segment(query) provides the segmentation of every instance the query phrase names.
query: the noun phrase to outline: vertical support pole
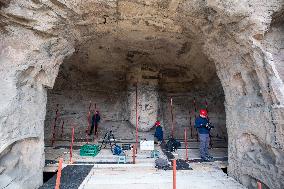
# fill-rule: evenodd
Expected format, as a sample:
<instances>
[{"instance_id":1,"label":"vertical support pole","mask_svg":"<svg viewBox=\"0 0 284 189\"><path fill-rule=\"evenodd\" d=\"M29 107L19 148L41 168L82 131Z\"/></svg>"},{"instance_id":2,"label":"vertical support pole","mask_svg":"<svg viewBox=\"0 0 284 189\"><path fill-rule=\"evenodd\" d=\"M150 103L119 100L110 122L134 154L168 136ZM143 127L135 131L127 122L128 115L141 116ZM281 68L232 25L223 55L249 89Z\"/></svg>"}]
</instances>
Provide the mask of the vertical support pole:
<instances>
[{"instance_id":1,"label":"vertical support pole","mask_svg":"<svg viewBox=\"0 0 284 189\"><path fill-rule=\"evenodd\" d=\"M262 189L262 185L260 181L257 181L257 189Z\"/></svg>"},{"instance_id":2,"label":"vertical support pole","mask_svg":"<svg viewBox=\"0 0 284 189\"><path fill-rule=\"evenodd\" d=\"M72 129L72 137L70 147L70 158L69 163L72 164L73 162L72 157L73 153L73 149L74 137L74 126Z\"/></svg>"},{"instance_id":3,"label":"vertical support pole","mask_svg":"<svg viewBox=\"0 0 284 189\"><path fill-rule=\"evenodd\" d=\"M195 96L193 100L194 112L194 118L198 117L196 116L197 112L196 101Z\"/></svg>"},{"instance_id":4,"label":"vertical support pole","mask_svg":"<svg viewBox=\"0 0 284 189\"><path fill-rule=\"evenodd\" d=\"M136 152L136 145L133 145L133 157L132 155L133 159L133 164L135 164L135 160Z\"/></svg>"},{"instance_id":5,"label":"vertical support pole","mask_svg":"<svg viewBox=\"0 0 284 189\"><path fill-rule=\"evenodd\" d=\"M212 136L209 132L209 145L211 149L213 147ZM205 107L208 114L209 114L208 107L208 103L205 97L205 101L204 104L205 102ZM208 116L208 120L209 122L209 118Z\"/></svg>"},{"instance_id":6,"label":"vertical support pole","mask_svg":"<svg viewBox=\"0 0 284 189\"><path fill-rule=\"evenodd\" d=\"M64 121L62 122L61 131L61 141L63 137L63 133Z\"/></svg>"},{"instance_id":7,"label":"vertical support pole","mask_svg":"<svg viewBox=\"0 0 284 189\"><path fill-rule=\"evenodd\" d=\"M205 106L207 113L208 111L208 103L206 99L205 100Z\"/></svg>"},{"instance_id":8,"label":"vertical support pole","mask_svg":"<svg viewBox=\"0 0 284 189\"><path fill-rule=\"evenodd\" d=\"M87 119L88 123L88 124L86 132L86 142L88 145L89 141L89 135L91 124L90 126L91 122L91 107L92 105L91 100L89 104Z\"/></svg>"},{"instance_id":9,"label":"vertical support pole","mask_svg":"<svg viewBox=\"0 0 284 189\"><path fill-rule=\"evenodd\" d=\"M173 109L173 101L171 96L170 101L171 115L171 137L174 138L174 124Z\"/></svg>"},{"instance_id":10,"label":"vertical support pole","mask_svg":"<svg viewBox=\"0 0 284 189\"><path fill-rule=\"evenodd\" d=\"M189 123L190 127L190 131L191 133L190 134L192 139L193 137L193 131L192 118L190 114L190 110L189 113L189 119L190 125Z\"/></svg>"},{"instance_id":11,"label":"vertical support pole","mask_svg":"<svg viewBox=\"0 0 284 189\"><path fill-rule=\"evenodd\" d=\"M197 114L196 116L197 112L196 101L195 96L193 100L194 112L194 117L196 120ZM196 128L196 137L197 143L199 141L198 136L198 132Z\"/></svg>"},{"instance_id":12,"label":"vertical support pole","mask_svg":"<svg viewBox=\"0 0 284 189\"><path fill-rule=\"evenodd\" d=\"M56 107L56 114L54 119L53 128L52 136L51 145L53 146L55 141L55 137L56 123L59 116L59 104L57 104Z\"/></svg>"},{"instance_id":13,"label":"vertical support pole","mask_svg":"<svg viewBox=\"0 0 284 189\"><path fill-rule=\"evenodd\" d=\"M175 159L171 160L173 161L173 189L176 189L176 160Z\"/></svg>"},{"instance_id":14,"label":"vertical support pole","mask_svg":"<svg viewBox=\"0 0 284 189\"><path fill-rule=\"evenodd\" d=\"M186 154L186 161L188 161L188 149L187 136L187 130L185 127L184 132L184 138L185 142Z\"/></svg>"},{"instance_id":15,"label":"vertical support pole","mask_svg":"<svg viewBox=\"0 0 284 189\"><path fill-rule=\"evenodd\" d=\"M135 106L136 110L136 136L135 151L136 149L135 153L137 153L138 141L138 80L136 83L135 93L136 107ZM135 164L135 160L134 158L134 162Z\"/></svg>"},{"instance_id":16,"label":"vertical support pole","mask_svg":"<svg viewBox=\"0 0 284 189\"><path fill-rule=\"evenodd\" d=\"M62 166L63 158L60 158L59 161L58 169L56 181L55 189L59 189L60 185L60 181L61 177Z\"/></svg>"},{"instance_id":17,"label":"vertical support pole","mask_svg":"<svg viewBox=\"0 0 284 189\"><path fill-rule=\"evenodd\" d=\"M98 136L98 124L97 127L97 132L96 134L94 130L94 136L93 141L94 141L96 136ZM94 118L96 121L96 113L97 109L96 108L96 102L94 106L95 106L95 113L94 111L95 116ZM90 118L90 123L92 119L93 118ZM96 127L96 125L93 126Z\"/></svg>"}]
</instances>

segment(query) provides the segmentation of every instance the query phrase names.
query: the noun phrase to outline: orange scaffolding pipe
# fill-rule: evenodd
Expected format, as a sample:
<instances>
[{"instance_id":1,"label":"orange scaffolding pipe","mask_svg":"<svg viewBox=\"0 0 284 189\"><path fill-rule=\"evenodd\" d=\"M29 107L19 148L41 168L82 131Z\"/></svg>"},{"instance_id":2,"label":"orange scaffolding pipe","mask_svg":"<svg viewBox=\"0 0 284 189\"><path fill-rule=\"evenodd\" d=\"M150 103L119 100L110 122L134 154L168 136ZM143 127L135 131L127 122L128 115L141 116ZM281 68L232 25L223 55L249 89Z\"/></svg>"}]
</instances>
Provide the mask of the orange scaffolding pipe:
<instances>
[{"instance_id":1,"label":"orange scaffolding pipe","mask_svg":"<svg viewBox=\"0 0 284 189\"><path fill-rule=\"evenodd\" d=\"M60 185L61 176L62 166L63 158L60 158L59 161L58 169L56 181L55 189L59 189Z\"/></svg>"},{"instance_id":2,"label":"orange scaffolding pipe","mask_svg":"<svg viewBox=\"0 0 284 189\"><path fill-rule=\"evenodd\" d=\"M173 189L176 189L176 160L175 159L171 160L173 161Z\"/></svg>"},{"instance_id":3,"label":"orange scaffolding pipe","mask_svg":"<svg viewBox=\"0 0 284 189\"><path fill-rule=\"evenodd\" d=\"M174 138L174 123L173 108L173 101L171 96L170 101L171 115L171 137Z\"/></svg>"},{"instance_id":4,"label":"orange scaffolding pipe","mask_svg":"<svg viewBox=\"0 0 284 189\"><path fill-rule=\"evenodd\" d=\"M135 164L136 150L136 145L133 145L133 157L132 155L133 159L133 164Z\"/></svg>"},{"instance_id":5,"label":"orange scaffolding pipe","mask_svg":"<svg viewBox=\"0 0 284 189\"><path fill-rule=\"evenodd\" d=\"M56 114L54 119L53 128L52 137L51 141L51 145L53 146L55 141L55 137L56 123L59 116L59 104L57 104L56 107Z\"/></svg>"},{"instance_id":6,"label":"orange scaffolding pipe","mask_svg":"<svg viewBox=\"0 0 284 189\"><path fill-rule=\"evenodd\" d=\"M94 122L96 120L96 117L97 115L96 116L97 106L96 106L96 102L94 106L95 106L95 112L94 113L95 113ZM94 132L94 141L96 136L98 136L98 125L97 125L97 133ZM97 123L98 124L98 123Z\"/></svg>"},{"instance_id":7,"label":"orange scaffolding pipe","mask_svg":"<svg viewBox=\"0 0 284 189\"><path fill-rule=\"evenodd\" d=\"M196 101L195 96L193 100L194 112L194 117L196 120L197 109L196 105ZM198 136L198 132L196 128L196 137L197 143L199 141Z\"/></svg>"},{"instance_id":8,"label":"orange scaffolding pipe","mask_svg":"<svg viewBox=\"0 0 284 189\"><path fill-rule=\"evenodd\" d=\"M262 185L261 182L257 181L257 187L258 189L262 189Z\"/></svg>"},{"instance_id":9,"label":"orange scaffolding pipe","mask_svg":"<svg viewBox=\"0 0 284 189\"><path fill-rule=\"evenodd\" d=\"M62 122L61 131L61 141L63 137L63 133L64 121Z\"/></svg>"},{"instance_id":10,"label":"orange scaffolding pipe","mask_svg":"<svg viewBox=\"0 0 284 189\"><path fill-rule=\"evenodd\" d=\"M90 126L91 122L90 124L91 120L90 121L91 116L91 107L92 105L91 100L89 104L87 119L88 123L88 124L86 132L86 141L88 145L89 141L89 135L91 124Z\"/></svg>"},{"instance_id":11,"label":"orange scaffolding pipe","mask_svg":"<svg viewBox=\"0 0 284 189\"><path fill-rule=\"evenodd\" d=\"M73 162L72 158L73 152L74 137L75 132L74 134L74 126L72 129L72 137L70 147L70 158L69 163L72 164Z\"/></svg>"},{"instance_id":12,"label":"orange scaffolding pipe","mask_svg":"<svg viewBox=\"0 0 284 189\"><path fill-rule=\"evenodd\" d=\"M193 131L192 118L190 114L190 110L189 112L189 122L190 130L191 134L190 132L191 138L193 138Z\"/></svg>"},{"instance_id":13,"label":"orange scaffolding pipe","mask_svg":"<svg viewBox=\"0 0 284 189\"><path fill-rule=\"evenodd\" d=\"M135 93L136 107L135 105L136 111L136 139L135 150L137 151L135 151L137 154L138 140L138 123L139 125L138 120L138 82L136 82ZM134 164L135 162L135 155L134 157Z\"/></svg>"},{"instance_id":14,"label":"orange scaffolding pipe","mask_svg":"<svg viewBox=\"0 0 284 189\"><path fill-rule=\"evenodd\" d=\"M213 145L212 136L209 132L209 143L211 149ZM204 102L207 113L208 114L209 114L208 107L208 103L206 99L206 97ZM208 119L209 122L209 116L207 117Z\"/></svg>"},{"instance_id":15,"label":"orange scaffolding pipe","mask_svg":"<svg viewBox=\"0 0 284 189\"><path fill-rule=\"evenodd\" d=\"M186 161L188 161L188 148L187 135L187 130L185 127L184 132L184 138L185 142L186 154Z\"/></svg>"}]
</instances>

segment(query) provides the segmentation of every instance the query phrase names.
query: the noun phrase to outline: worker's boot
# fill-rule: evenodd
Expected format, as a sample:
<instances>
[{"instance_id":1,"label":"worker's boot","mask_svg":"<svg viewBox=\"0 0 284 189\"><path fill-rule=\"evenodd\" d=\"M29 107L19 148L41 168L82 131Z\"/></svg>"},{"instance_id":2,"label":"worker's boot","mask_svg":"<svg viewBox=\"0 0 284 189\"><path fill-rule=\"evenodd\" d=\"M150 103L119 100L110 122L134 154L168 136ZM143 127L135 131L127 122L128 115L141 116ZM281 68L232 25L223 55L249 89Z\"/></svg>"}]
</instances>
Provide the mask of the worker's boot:
<instances>
[{"instance_id":1,"label":"worker's boot","mask_svg":"<svg viewBox=\"0 0 284 189\"><path fill-rule=\"evenodd\" d=\"M204 162L210 162L212 160L206 157L202 157L201 160Z\"/></svg>"},{"instance_id":2,"label":"worker's boot","mask_svg":"<svg viewBox=\"0 0 284 189\"><path fill-rule=\"evenodd\" d=\"M206 158L211 159L213 159L213 156L209 155L207 155Z\"/></svg>"}]
</instances>

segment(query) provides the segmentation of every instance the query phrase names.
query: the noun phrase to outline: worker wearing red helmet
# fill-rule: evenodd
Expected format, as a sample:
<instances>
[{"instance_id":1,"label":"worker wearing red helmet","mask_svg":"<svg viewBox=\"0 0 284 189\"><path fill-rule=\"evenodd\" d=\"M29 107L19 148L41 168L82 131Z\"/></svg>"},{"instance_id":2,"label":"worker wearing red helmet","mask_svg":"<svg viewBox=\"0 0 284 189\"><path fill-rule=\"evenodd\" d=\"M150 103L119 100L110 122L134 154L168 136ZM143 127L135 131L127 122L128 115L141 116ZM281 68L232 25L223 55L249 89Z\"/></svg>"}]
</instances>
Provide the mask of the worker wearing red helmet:
<instances>
[{"instance_id":1,"label":"worker wearing red helmet","mask_svg":"<svg viewBox=\"0 0 284 189\"><path fill-rule=\"evenodd\" d=\"M205 161L210 161L213 157L209 155L208 151L209 143L210 137L209 139L209 134L212 127L211 127L208 119L208 115L206 110L205 109L201 109L200 111L200 115L196 118L195 123L195 128L197 128L199 134L200 146L200 155L202 160Z\"/></svg>"},{"instance_id":2,"label":"worker wearing red helmet","mask_svg":"<svg viewBox=\"0 0 284 189\"><path fill-rule=\"evenodd\" d=\"M160 121L156 121L155 124L155 126L160 126L161 125Z\"/></svg>"},{"instance_id":3,"label":"worker wearing red helmet","mask_svg":"<svg viewBox=\"0 0 284 189\"><path fill-rule=\"evenodd\" d=\"M160 145L163 141L163 129L162 129L160 121L156 121L155 124L156 127L154 136L156 137Z\"/></svg>"}]
</instances>

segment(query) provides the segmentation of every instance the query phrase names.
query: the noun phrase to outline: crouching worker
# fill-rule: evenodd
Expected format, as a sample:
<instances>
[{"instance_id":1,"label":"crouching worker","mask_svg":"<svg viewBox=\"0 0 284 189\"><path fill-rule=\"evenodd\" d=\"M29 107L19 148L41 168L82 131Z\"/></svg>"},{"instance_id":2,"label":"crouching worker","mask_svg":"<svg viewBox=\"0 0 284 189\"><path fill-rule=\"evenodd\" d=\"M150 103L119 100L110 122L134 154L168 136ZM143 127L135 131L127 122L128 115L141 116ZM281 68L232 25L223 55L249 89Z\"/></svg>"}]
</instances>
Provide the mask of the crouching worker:
<instances>
[{"instance_id":1,"label":"crouching worker","mask_svg":"<svg viewBox=\"0 0 284 189\"><path fill-rule=\"evenodd\" d=\"M208 151L210 139L209 135L211 128L213 128L214 127L210 125L207 115L207 111L203 109L200 110L200 115L196 118L195 123L195 128L199 129L198 130L200 143L200 154L202 161L211 161L213 157L209 155Z\"/></svg>"},{"instance_id":2,"label":"crouching worker","mask_svg":"<svg viewBox=\"0 0 284 189\"><path fill-rule=\"evenodd\" d=\"M155 124L156 127L154 137L156 137L160 145L163 141L163 130L161 126L160 121L156 121Z\"/></svg>"}]
</instances>

